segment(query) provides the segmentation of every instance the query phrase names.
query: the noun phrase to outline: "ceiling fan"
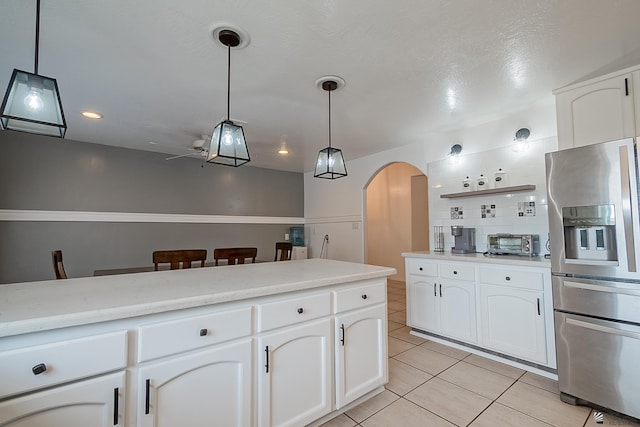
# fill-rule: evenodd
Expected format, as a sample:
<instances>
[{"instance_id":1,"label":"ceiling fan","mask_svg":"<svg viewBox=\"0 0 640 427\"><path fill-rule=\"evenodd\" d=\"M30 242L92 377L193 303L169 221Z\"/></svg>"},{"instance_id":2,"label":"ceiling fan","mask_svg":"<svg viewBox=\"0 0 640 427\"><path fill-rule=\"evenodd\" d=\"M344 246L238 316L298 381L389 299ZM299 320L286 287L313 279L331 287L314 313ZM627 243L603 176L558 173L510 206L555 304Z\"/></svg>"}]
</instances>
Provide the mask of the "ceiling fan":
<instances>
[{"instance_id":1,"label":"ceiling fan","mask_svg":"<svg viewBox=\"0 0 640 427\"><path fill-rule=\"evenodd\" d=\"M207 154L207 150L204 145L211 139L211 135L202 134L201 138L197 139L192 142L192 147L189 153L168 157L164 160L171 160L184 157L195 156L199 156L206 159Z\"/></svg>"}]
</instances>

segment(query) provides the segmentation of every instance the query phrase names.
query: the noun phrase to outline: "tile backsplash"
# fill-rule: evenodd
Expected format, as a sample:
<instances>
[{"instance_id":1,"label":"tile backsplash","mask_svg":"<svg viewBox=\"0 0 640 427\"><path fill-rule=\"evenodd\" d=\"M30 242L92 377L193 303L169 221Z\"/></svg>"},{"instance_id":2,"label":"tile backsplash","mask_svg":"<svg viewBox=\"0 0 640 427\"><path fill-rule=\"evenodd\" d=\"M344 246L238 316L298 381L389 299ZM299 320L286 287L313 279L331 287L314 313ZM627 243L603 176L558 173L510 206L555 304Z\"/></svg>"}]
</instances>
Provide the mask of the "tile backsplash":
<instances>
[{"instance_id":1,"label":"tile backsplash","mask_svg":"<svg viewBox=\"0 0 640 427\"><path fill-rule=\"evenodd\" d=\"M429 221L431 226L443 226L445 230L445 250L453 246L454 240L450 233L450 225L459 225L476 228L476 247L478 252L486 251L488 234L501 233L524 234L539 234L542 254L547 253L545 246L548 236L547 201L544 153L555 149L556 137L530 141L528 152L514 152L510 147L506 147L459 157L457 163L451 163L448 159L430 163L427 167L429 183ZM453 198L440 198L441 194L464 193L463 183L476 182L480 179L486 179L487 183L482 188L507 187L525 185L535 185L535 190L477 195L472 192ZM495 177L501 178L496 185Z\"/></svg>"}]
</instances>

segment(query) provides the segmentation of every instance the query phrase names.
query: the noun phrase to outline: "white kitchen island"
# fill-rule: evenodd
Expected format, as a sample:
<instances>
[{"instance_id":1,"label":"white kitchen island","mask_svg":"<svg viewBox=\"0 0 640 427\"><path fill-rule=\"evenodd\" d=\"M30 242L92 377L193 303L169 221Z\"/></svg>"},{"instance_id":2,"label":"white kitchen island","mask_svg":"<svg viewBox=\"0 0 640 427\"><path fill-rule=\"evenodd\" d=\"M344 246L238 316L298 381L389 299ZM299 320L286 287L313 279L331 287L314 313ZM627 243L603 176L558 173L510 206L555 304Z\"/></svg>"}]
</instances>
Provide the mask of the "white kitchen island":
<instances>
[{"instance_id":1,"label":"white kitchen island","mask_svg":"<svg viewBox=\"0 0 640 427\"><path fill-rule=\"evenodd\" d=\"M517 256L486 256L478 253L464 255L423 251L405 253L407 298L407 323L412 329L412 334L450 346L463 349L483 356L554 378L556 365L550 266L549 260Z\"/></svg>"},{"instance_id":2,"label":"white kitchen island","mask_svg":"<svg viewBox=\"0 0 640 427\"><path fill-rule=\"evenodd\" d=\"M379 392L387 381L386 277L395 273L395 269L320 259L229 266L15 284L0 286L0 425L25 427L60 425L107 426L304 425L324 420Z\"/></svg>"}]
</instances>

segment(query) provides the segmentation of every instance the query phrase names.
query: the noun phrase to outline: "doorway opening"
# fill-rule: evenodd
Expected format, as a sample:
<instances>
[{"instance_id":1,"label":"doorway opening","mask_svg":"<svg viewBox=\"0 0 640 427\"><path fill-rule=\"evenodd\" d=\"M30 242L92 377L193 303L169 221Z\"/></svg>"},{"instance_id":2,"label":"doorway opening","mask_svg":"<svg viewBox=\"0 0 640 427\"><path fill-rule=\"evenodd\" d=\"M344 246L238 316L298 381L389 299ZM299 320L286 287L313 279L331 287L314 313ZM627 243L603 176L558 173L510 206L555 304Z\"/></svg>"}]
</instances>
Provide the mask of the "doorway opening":
<instances>
[{"instance_id":1,"label":"doorway opening","mask_svg":"<svg viewBox=\"0 0 640 427\"><path fill-rule=\"evenodd\" d=\"M405 282L404 259L401 254L405 252L429 250L428 178L417 168L407 163L392 163L376 172L365 187L364 225L365 253L365 262L369 264L394 267L398 274L389 278Z\"/></svg>"}]
</instances>

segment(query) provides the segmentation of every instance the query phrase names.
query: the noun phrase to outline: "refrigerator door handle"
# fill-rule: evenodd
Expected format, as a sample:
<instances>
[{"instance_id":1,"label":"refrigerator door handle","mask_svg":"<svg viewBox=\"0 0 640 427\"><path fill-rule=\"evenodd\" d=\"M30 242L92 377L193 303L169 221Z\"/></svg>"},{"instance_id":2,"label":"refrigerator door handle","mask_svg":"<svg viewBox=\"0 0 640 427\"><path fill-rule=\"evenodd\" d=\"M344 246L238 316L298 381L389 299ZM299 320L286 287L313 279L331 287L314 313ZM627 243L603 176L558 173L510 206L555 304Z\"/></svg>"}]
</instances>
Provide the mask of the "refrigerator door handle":
<instances>
[{"instance_id":1,"label":"refrigerator door handle","mask_svg":"<svg viewBox=\"0 0 640 427\"><path fill-rule=\"evenodd\" d=\"M564 280L562 285L568 288L572 288L593 291L598 292L602 292L634 296L640 296L640 291L637 285L631 285L636 289L628 288L624 285L626 284L621 283L614 287L612 286L605 286L578 282L574 282L569 280Z\"/></svg>"},{"instance_id":2,"label":"refrigerator door handle","mask_svg":"<svg viewBox=\"0 0 640 427\"><path fill-rule=\"evenodd\" d=\"M626 247L628 272L637 272L636 260L634 231L633 222L633 218L632 187L630 170L629 145L623 145L619 147L620 161L620 171L622 198L622 213ZM634 173L633 180L636 178Z\"/></svg>"},{"instance_id":3,"label":"refrigerator door handle","mask_svg":"<svg viewBox=\"0 0 640 427\"><path fill-rule=\"evenodd\" d=\"M565 323L575 326L615 335L624 336L629 338L636 339L640 340L640 333L637 333L629 331L616 329L609 327L605 326L574 319L567 318Z\"/></svg>"}]
</instances>

